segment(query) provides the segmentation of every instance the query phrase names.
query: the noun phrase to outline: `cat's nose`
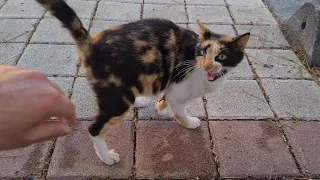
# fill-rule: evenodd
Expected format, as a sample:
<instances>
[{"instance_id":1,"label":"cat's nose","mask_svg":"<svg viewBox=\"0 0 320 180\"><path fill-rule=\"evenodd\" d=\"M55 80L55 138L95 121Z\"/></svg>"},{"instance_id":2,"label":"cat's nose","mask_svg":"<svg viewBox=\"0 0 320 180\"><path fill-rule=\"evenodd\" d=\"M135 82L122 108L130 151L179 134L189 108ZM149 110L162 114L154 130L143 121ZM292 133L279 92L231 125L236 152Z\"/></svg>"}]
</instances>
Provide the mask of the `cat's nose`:
<instances>
[{"instance_id":1,"label":"cat's nose","mask_svg":"<svg viewBox=\"0 0 320 180\"><path fill-rule=\"evenodd\" d=\"M211 72L214 73L220 72L222 70L222 66L218 64L215 64L211 62L212 63L205 63L204 66L205 71Z\"/></svg>"},{"instance_id":2,"label":"cat's nose","mask_svg":"<svg viewBox=\"0 0 320 180\"><path fill-rule=\"evenodd\" d=\"M213 67L213 63L212 62L210 63L205 63L204 65L204 69L207 71L211 69Z\"/></svg>"}]
</instances>

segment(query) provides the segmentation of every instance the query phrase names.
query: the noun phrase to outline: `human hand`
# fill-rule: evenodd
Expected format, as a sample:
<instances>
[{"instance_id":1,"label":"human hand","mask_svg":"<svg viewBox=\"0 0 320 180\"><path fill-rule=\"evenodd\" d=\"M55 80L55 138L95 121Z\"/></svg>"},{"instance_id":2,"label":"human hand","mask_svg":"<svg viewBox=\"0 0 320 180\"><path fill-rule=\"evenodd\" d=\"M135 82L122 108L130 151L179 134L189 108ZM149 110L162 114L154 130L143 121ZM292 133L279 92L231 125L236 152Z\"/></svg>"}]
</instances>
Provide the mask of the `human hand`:
<instances>
[{"instance_id":1,"label":"human hand","mask_svg":"<svg viewBox=\"0 0 320 180\"><path fill-rule=\"evenodd\" d=\"M27 70L16 67L4 66L0 66L0 150L24 147L28 146L32 144L68 134L71 130L69 124L74 123L76 119L75 114L75 106L68 98L63 95L63 91L55 84L49 81L43 73L36 71ZM53 116L57 117L57 120L48 120Z\"/></svg>"}]
</instances>

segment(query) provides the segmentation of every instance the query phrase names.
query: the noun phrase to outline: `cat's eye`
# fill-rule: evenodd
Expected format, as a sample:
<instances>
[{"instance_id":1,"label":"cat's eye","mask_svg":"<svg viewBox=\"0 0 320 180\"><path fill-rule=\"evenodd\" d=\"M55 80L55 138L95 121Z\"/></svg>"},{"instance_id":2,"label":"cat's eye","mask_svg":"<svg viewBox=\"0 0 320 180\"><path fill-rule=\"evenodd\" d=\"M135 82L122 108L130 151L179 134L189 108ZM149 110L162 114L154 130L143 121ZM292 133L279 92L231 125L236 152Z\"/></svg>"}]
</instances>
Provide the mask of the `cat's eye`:
<instances>
[{"instance_id":1,"label":"cat's eye","mask_svg":"<svg viewBox=\"0 0 320 180\"><path fill-rule=\"evenodd\" d=\"M200 52L201 56L206 56L207 52L207 49L211 46L209 45L205 46Z\"/></svg>"},{"instance_id":2,"label":"cat's eye","mask_svg":"<svg viewBox=\"0 0 320 180\"><path fill-rule=\"evenodd\" d=\"M222 54L221 53L218 57L219 60L225 60L226 59L226 55Z\"/></svg>"}]
</instances>

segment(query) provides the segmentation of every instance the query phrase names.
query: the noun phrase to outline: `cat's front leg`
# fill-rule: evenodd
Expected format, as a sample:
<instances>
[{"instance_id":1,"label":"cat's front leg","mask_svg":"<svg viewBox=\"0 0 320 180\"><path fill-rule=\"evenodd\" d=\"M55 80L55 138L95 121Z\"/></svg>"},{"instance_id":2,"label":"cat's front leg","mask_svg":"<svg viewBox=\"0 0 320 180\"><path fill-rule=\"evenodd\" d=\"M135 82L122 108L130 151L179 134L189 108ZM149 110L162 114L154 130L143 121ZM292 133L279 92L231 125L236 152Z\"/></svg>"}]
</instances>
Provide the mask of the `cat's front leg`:
<instances>
[{"instance_id":1,"label":"cat's front leg","mask_svg":"<svg viewBox=\"0 0 320 180\"><path fill-rule=\"evenodd\" d=\"M186 111L186 103L182 103L182 104L177 103L177 101L171 99L170 101L168 98L167 102L170 108L174 115L174 116L178 123L179 123L185 127L190 129L194 129L200 126L201 122L197 117L193 117L189 116L188 115Z\"/></svg>"}]
</instances>

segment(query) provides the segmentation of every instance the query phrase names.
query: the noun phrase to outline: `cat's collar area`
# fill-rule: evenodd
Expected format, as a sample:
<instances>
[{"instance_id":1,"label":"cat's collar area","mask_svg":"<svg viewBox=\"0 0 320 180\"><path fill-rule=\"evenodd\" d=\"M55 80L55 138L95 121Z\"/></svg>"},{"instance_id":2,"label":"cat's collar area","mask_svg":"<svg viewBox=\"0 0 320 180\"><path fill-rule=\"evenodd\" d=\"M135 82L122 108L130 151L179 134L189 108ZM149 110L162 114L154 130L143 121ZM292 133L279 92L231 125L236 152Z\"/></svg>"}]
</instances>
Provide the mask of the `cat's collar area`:
<instances>
[{"instance_id":1,"label":"cat's collar area","mask_svg":"<svg viewBox=\"0 0 320 180\"><path fill-rule=\"evenodd\" d=\"M208 81L212 82L223 76L227 73L227 69L224 69L222 70L218 73L211 73L207 71L206 70L206 74Z\"/></svg>"}]
</instances>

